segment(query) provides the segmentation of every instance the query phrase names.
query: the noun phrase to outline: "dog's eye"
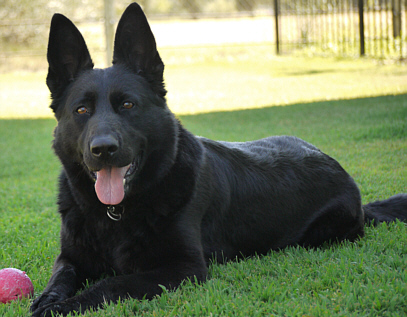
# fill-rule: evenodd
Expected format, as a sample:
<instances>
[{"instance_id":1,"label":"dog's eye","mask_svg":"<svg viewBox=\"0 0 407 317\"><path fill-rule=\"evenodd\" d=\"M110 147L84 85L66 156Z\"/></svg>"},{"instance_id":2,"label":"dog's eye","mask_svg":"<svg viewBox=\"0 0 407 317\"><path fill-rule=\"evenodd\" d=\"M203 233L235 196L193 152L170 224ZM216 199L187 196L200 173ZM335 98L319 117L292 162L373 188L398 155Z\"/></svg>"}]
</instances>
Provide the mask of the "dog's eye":
<instances>
[{"instance_id":1,"label":"dog's eye","mask_svg":"<svg viewBox=\"0 0 407 317\"><path fill-rule=\"evenodd\" d=\"M80 107L76 109L76 112L81 115L84 114L88 113L88 109L84 106L80 106Z\"/></svg>"},{"instance_id":2,"label":"dog's eye","mask_svg":"<svg viewBox=\"0 0 407 317\"><path fill-rule=\"evenodd\" d=\"M134 107L134 103L127 101L125 102L123 102L122 107L124 109L130 109Z\"/></svg>"}]
</instances>

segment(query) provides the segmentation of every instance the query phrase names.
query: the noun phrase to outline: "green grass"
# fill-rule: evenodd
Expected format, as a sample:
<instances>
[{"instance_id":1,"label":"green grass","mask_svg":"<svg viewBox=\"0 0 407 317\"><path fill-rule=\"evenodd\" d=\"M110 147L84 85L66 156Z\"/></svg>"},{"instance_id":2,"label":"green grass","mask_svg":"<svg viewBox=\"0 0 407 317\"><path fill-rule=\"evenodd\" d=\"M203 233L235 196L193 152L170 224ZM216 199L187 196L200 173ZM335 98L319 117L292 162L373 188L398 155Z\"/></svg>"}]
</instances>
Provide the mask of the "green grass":
<instances>
[{"instance_id":1,"label":"green grass","mask_svg":"<svg viewBox=\"0 0 407 317\"><path fill-rule=\"evenodd\" d=\"M354 243L346 242L313 250L293 248L223 265L211 265L209 281L200 285L187 282L175 292L167 292L152 301L129 300L117 305L109 305L106 310L86 314L86 316L237 316L405 316L407 311L407 227L403 222L366 229L366 237ZM231 140L249 140L277 134L293 134L311 142L340 161L360 185L364 202L384 198L399 192L406 192L407 168L407 94L347 100L297 104L285 107L269 107L258 109L179 116L184 125L194 133L216 139ZM33 280L36 296L44 289L50 275L53 262L58 253L59 219L56 210L56 187L59 164L51 150L52 130L56 123L53 119L35 120L0 120L0 198L0 259L1 267L15 267L26 271ZM8 317L27 316L30 302L25 300L0 306L0 315Z\"/></svg>"}]
</instances>

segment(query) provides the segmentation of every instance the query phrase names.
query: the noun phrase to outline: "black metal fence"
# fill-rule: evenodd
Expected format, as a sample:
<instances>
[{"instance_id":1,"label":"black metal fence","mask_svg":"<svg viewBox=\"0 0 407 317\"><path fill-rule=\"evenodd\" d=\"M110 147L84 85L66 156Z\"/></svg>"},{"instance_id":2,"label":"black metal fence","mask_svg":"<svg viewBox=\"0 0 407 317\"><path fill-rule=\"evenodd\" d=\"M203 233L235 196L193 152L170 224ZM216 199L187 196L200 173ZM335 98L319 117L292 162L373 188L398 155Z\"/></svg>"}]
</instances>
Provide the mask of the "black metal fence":
<instances>
[{"instance_id":1,"label":"black metal fence","mask_svg":"<svg viewBox=\"0 0 407 317\"><path fill-rule=\"evenodd\" d=\"M240 19L252 24L260 19L270 21L261 32L267 34L264 38L264 44L276 47L277 53L290 53L295 50L303 50L309 53L343 56L367 56L378 58L407 59L407 0L210 0L206 1L190 0L140 0L151 22L167 20L172 24L176 20L200 21L207 19L229 21ZM26 60L20 64L30 65L29 61L44 59L50 18L55 11L64 13L74 20L76 24L90 30L91 36L84 34L88 39L104 33L104 2L113 2L115 21L130 1L127 0L64 0L51 2L47 0L3 0L4 5L0 6L0 68L14 59ZM106 52L106 40L102 37L98 41L91 44L96 52ZM243 41L245 45L252 42L246 37Z\"/></svg>"},{"instance_id":2,"label":"black metal fence","mask_svg":"<svg viewBox=\"0 0 407 317\"><path fill-rule=\"evenodd\" d=\"M311 51L324 52L339 55L364 55L382 58L388 57L397 58L407 58L407 26L406 22L407 0L312 0L292 1L274 0L274 4L278 28L276 37L279 41L277 43L277 50L284 51L301 48L305 48Z\"/></svg>"}]
</instances>

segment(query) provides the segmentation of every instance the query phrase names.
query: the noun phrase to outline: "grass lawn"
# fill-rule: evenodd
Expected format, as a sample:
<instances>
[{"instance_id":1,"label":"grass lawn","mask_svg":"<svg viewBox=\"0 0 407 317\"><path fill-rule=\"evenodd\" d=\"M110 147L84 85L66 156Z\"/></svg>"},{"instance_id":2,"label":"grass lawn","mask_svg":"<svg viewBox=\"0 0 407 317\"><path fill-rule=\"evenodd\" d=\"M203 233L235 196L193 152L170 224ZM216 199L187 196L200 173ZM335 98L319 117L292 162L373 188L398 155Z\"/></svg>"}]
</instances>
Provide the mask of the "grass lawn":
<instances>
[{"instance_id":1,"label":"grass lawn","mask_svg":"<svg viewBox=\"0 0 407 317\"><path fill-rule=\"evenodd\" d=\"M178 117L191 132L211 138L234 141L255 139L271 135L288 134L300 137L312 143L341 162L360 186L364 202L385 198L396 193L407 191L407 72L405 67L392 65L372 67L372 62L308 60L301 68L299 62L292 68L288 67L294 58L277 58L277 62L249 66L243 60L233 65L224 61L180 67L175 63L168 66L169 103L172 108L183 114ZM338 245L327 245L318 249L290 248L261 257L255 257L225 265L211 265L209 282L199 285L187 282L175 292L167 292L152 301L131 300L115 305L109 305L104 311L88 312L86 316L327 316L405 316L407 311L407 226L403 222L366 229L366 236L355 243L344 242ZM59 163L51 151L52 130L55 125L55 119L32 119L16 120L2 119L0 123L0 267L14 267L26 271L33 281L36 295L41 293L50 277L52 265L59 248L59 217L56 211L56 187ZM0 111L22 109L27 106L23 91L37 90L39 75L26 74L27 81L37 83L34 87L20 80L21 74L16 74L8 78L0 74ZM29 299L0 306L0 317L28 316ZM234 102L239 109L250 97L254 96L252 106L259 109L212 112L216 103L224 110L232 110ZM209 113L189 114L203 102L210 106L196 111ZM284 97L291 106L273 108L272 105L285 104ZM261 96L269 88L274 98ZM239 66L243 75L248 74L247 78L239 79ZM9 97L12 88L21 93ZM208 73L214 78L211 86ZM33 96L33 102L43 97ZM181 105L171 104L178 100ZM255 84L257 72L260 76ZM279 83L274 76L286 84Z\"/></svg>"}]
</instances>

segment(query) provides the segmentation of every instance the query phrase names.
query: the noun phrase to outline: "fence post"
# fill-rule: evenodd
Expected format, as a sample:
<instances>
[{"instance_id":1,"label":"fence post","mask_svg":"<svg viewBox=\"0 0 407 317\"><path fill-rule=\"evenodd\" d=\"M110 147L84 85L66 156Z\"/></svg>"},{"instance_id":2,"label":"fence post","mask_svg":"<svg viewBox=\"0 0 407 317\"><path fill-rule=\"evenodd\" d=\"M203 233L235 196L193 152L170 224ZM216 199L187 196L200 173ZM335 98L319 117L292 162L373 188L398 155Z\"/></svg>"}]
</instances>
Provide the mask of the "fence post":
<instances>
[{"instance_id":1,"label":"fence post","mask_svg":"<svg viewBox=\"0 0 407 317\"><path fill-rule=\"evenodd\" d=\"M106 52L106 66L109 67L112 62L113 56L113 49L114 27L115 22L114 7L114 0L104 0L104 10L105 30Z\"/></svg>"},{"instance_id":2,"label":"fence post","mask_svg":"<svg viewBox=\"0 0 407 317\"><path fill-rule=\"evenodd\" d=\"M359 16L359 24L360 42L360 56L364 56L365 54L365 47L364 28L364 0L358 0Z\"/></svg>"},{"instance_id":3,"label":"fence post","mask_svg":"<svg viewBox=\"0 0 407 317\"><path fill-rule=\"evenodd\" d=\"M275 23L275 28L276 46L276 54L279 55L280 53L280 47L279 28L279 5L278 0L274 0L274 5Z\"/></svg>"},{"instance_id":4,"label":"fence post","mask_svg":"<svg viewBox=\"0 0 407 317\"><path fill-rule=\"evenodd\" d=\"M401 0L393 0L392 2L393 22L393 36L395 39L400 36L401 32Z\"/></svg>"}]
</instances>

